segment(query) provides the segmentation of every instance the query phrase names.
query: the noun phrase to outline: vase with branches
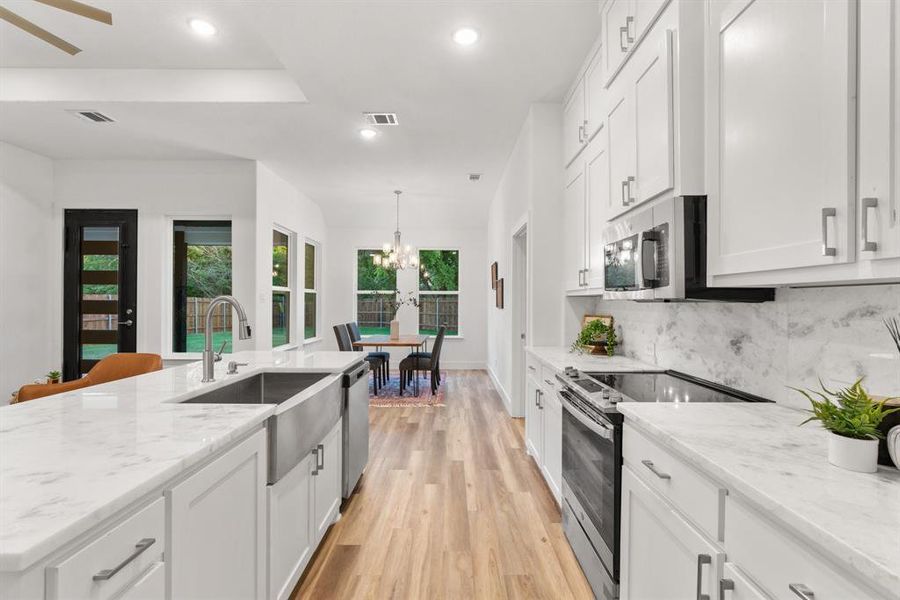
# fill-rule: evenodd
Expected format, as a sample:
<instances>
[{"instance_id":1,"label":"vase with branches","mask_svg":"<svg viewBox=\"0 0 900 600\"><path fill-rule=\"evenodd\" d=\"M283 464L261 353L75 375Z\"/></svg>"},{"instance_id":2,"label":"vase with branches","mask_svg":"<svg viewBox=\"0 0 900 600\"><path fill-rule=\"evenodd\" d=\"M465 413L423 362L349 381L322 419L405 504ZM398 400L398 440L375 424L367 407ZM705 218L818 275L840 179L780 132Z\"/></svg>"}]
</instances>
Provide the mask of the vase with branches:
<instances>
[{"instance_id":1,"label":"vase with branches","mask_svg":"<svg viewBox=\"0 0 900 600\"><path fill-rule=\"evenodd\" d=\"M392 318L390 325L390 339L399 339L399 325L398 314L400 309L404 306L410 306L418 308L419 302L416 293L410 292L404 295L398 289L393 294L388 296L386 300L387 306L391 312Z\"/></svg>"}]
</instances>

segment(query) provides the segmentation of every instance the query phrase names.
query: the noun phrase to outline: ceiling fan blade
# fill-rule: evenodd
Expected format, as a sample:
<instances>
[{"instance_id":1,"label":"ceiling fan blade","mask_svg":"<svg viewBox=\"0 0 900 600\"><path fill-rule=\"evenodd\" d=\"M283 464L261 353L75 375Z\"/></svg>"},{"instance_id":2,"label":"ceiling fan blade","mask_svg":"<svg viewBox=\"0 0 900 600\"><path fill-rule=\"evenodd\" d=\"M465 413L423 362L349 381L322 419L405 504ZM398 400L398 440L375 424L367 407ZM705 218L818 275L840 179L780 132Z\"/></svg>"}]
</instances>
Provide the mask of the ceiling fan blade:
<instances>
[{"instance_id":1,"label":"ceiling fan blade","mask_svg":"<svg viewBox=\"0 0 900 600\"><path fill-rule=\"evenodd\" d=\"M82 50L59 37L1 6L0 7L0 18L46 42L73 56Z\"/></svg>"},{"instance_id":2,"label":"ceiling fan blade","mask_svg":"<svg viewBox=\"0 0 900 600\"><path fill-rule=\"evenodd\" d=\"M97 21L110 25L112 25L112 16L110 12L93 7L75 0L34 0L40 3L82 16Z\"/></svg>"}]
</instances>

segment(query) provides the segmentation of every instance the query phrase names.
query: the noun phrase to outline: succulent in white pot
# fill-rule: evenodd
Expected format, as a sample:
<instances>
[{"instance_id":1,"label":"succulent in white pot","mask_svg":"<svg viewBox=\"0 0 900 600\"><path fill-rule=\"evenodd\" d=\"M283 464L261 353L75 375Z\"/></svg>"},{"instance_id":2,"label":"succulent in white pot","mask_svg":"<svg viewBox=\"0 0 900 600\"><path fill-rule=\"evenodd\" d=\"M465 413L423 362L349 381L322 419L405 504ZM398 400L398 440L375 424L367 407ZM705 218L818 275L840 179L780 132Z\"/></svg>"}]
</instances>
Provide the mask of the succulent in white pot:
<instances>
[{"instance_id":1,"label":"succulent in white pot","mask_svg":"<svg viewBox=\"0 0 900 600\"><path fill-rule=\"evenodd\" d=\"M811 416L800 425L816 420L830 432L828 443L828 459L831 464L849 470L868 473L877 472L878 440L883 436L878 427L884 417L898 409L885 409L883 404L891 398L881 401L874 401L862 386L862 377L850 387L833 391L829 390L820 382L821 391L794 389L804 395L812 405Z\"/></svg>"}]
</instances>

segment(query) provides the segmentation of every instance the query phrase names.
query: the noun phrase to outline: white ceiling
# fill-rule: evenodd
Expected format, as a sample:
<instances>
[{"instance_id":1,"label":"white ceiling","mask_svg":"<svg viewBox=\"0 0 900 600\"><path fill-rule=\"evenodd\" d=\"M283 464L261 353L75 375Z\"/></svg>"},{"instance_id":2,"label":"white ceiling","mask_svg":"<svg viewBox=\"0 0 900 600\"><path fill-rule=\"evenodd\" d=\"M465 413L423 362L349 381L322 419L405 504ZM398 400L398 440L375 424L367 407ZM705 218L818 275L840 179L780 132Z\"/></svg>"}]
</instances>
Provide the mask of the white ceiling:
<instances>
[{"instance_id":1,"label":"white ceiling","mask_svg":"<svg viewBox=\"0 0 900 600\"><path fill-rule=\"evenodd\" d=\"M130 101L113 103L9 102L0 103L0 139L55 158L211 158L238 157L262 160L321 205L331 226L358 225L360 216L379 226L393 222L393 189L404 189L404 220L441 225L443 218L480 227L530 103L560 101L596 36L600 26L596 0L488 0L474 1L402 0L227 0L205 1L159 0L89 0L114 14L112 28L26 0L4 0L4 5L84 49L73 58L0 21L0 67L159 69L286 69L308 99L308 103L203 103ZM359 139L363 111L396 111L401 123L368 142ZM102 110L118 120L114 125L90 125L65 112L73 108ZM476 47L460 48L450 40L451 32L460 25L473 25L483 35ZM220 29L212 39L197 38L186 26L188 17L205 17ZM467 182L468 172L485 173L480 184Z\"/></svg>"}]
</instances>

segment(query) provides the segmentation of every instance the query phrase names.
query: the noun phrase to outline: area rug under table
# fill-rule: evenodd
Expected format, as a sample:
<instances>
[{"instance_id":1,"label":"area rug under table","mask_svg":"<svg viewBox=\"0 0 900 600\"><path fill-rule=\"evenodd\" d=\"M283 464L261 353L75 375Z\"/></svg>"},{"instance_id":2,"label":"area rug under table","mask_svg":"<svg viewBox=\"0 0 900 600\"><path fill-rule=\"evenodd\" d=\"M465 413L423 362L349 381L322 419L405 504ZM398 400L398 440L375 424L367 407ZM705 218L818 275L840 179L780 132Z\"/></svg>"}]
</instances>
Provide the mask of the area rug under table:
<instances>
[{"instance_id":1,"label":"area rug under table","mask_svg":"<svg viewBox=\"0 0 900 600\"><path fill-rule=\"evenodd\" d=\"M447 375L442 373L442 382L436 393L432 395L431 390L430 379L423 377L419 379L419 396L415 397L415 389L413 383L408 384L401 396L400 389L400 381L399 376L392 376L387 384L379 388L377 396L370 393L370 407L394 407L445 406L445 391L447 383Z\"/></svg>"}]
</instances>

